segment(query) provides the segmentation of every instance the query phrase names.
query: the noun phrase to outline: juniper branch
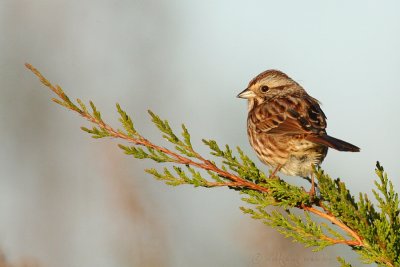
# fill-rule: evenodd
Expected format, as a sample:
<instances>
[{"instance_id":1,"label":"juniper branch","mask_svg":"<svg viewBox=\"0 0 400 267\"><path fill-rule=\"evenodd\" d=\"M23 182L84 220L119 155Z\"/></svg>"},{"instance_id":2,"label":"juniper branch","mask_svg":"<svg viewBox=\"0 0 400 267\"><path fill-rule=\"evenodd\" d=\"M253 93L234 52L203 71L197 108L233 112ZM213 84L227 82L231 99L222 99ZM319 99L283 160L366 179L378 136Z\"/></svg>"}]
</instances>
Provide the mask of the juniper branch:
<instances>
[{"instance_id":1,"label":"juniper branch","mask_svg":"<svg viewBox=\"0 0 400 267\"><path fill-rule=\"evenodd\" d=\"M91 100L89 109L80 99L76 100L77 104L71 101L60 86L51 84L36 68L29 64L25 66L35 74L43 84L56 94L57 98L51 99L56 103L78 114L93 124L91 129L84 127L80 128L95 138L108 137L128 142L129 145L122 144L118 145L125 153L139 159L149 159L162 163L170 162L175 165L171 168L165 168L161 171L149 168L146 172L170 185L189 184L204 187L228 187L238 191L245 197L241 198L252 207L242 207L243 212L250 214L253 218L262 220L266 224L275 228L284 235L315 249L320 250L330 245L345 244L361 255L361 260L366 263L374 262L382 266L400 266L400 212L398 195L378 162L376 172L379 178L375 184L377 188L373 193L378 202L379 212L365 194L360 194L358 202L350 193L343 182L338 179L333 180L318 167L314 171L319 184L320 195L312 200L304 190L291 185L280 179L270 179L238 148L234 151L227 145L222 149L214 140L203 140L204 144L209 147L211 155L223 161L219 164L202 156L193 148L190 135L185 125L182 125L182 137L176 134L167 121L150 111L149 112L152 121L162 133L162 137L174 146L175 151L156 144L145 138L135 129L133 121L119 105L116 106L124 130L114 128L103 120L100 112ZM329 227L326 223L314 221L312 215L332 223L334 228ZM207 180L197 169L206 171L209 176ZM269 212L265 209L271 206L282 208ZM290 210L299 210L303 212L301 216L293 214ZM344 266L350 266L341 258L337 260Z\"/></svg>"}]
</instances>

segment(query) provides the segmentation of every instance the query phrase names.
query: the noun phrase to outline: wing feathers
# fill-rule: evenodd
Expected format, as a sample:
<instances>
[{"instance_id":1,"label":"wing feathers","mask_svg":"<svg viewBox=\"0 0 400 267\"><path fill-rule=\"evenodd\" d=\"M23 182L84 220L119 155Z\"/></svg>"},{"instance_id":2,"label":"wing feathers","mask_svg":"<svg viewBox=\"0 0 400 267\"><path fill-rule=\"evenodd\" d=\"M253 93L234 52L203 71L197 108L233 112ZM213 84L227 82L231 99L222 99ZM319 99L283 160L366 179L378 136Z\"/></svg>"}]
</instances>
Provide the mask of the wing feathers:
<instances>
[{"instance_id":1,"label":"wing feathers","mask_svg":"<svg viewBox=\"0 0 400 267\"><path fill-rule=\"evenodd\" d=\"M357 152L361 150L358 147L344 141L337 139L326 134L326 117L319 105L317 100L307 95L302 96L286 96L282 98L271 99L264 103L254 108L249 114L249 118L255 126L257 132L274 135L294 135L301 136L305 139L312 142L325 145L340 151L350 151Z\"/></svg>"}]
</instances>

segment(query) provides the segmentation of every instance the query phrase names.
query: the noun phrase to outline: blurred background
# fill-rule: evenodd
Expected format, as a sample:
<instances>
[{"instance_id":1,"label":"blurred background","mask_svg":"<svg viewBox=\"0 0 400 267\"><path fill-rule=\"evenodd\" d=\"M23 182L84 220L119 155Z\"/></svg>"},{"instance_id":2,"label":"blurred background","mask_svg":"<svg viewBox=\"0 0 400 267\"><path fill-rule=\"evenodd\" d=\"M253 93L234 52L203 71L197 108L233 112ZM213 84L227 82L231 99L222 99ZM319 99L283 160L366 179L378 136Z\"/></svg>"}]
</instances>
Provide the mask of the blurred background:
<instances>
[{"instance_id":1,"label":"blurred background","mask_svg":"<svg viewBox=\"0 0 400 267\"><path fill-rule=\"evenodd\" d=\"M144 167L161 167L152 162L135 160L124 155L113 140L93 140L78 127L90 125L75 114L69 112L49 101L53 96L23 65L26 61L38 68L49 80L60 85L71 97L94 101L106 119L117 125L115 103L119 102L133 118L138 129L153 141L164 144L156 128L150 123L147 109L154 110L178 129L183 121L189 128L196 148L204 154L208 152L200 142L201 138L212 138L223 144L238 145L267 171L266 167L259 163L247 142L246 125L247 108L246 101L235 98L251 79L263 70L273 68L282 70L305 87L309 94L319 99L328 118L328 133L362 147L361 153L342 153L331 150L322 166L333 177L341 177L353 193L370 192L373 186L375 161L379 160L388 172L396 188L400 188L398 154L400 148L399 131L400 22L398 1L245 1L123 0L119 1L35 0L1 0L0 5L0 243L0 266L95 266L99 267L126 266L337 266L336 257L342 255L358 266L357 255L344 246L337 246L315 254L241 213L238 207L243 204L238 194L225 188L213 189L194 188L190 186L168 187L143 172ZM299 178L286 177L287 182L305 185Z\"/></svg>"}]
</instances>

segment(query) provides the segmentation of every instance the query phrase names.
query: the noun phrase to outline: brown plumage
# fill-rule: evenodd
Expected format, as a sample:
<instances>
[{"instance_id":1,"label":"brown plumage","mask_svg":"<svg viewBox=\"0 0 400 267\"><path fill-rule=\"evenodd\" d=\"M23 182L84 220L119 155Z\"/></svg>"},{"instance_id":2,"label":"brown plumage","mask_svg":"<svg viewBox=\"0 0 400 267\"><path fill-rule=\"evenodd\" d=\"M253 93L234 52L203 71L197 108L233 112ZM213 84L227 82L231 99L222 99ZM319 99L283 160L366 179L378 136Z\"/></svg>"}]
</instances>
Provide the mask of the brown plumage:
<instances>
[{"instance_id":1,"label":"brown plumage","mask_svg":"<svg viewBox=\"0 0 400 267\"><path fill-rule=\"evenodd\" d=\"M247 128L250 143L260 160L274 169L274 173L280 171L287 175L307 177L311 174L313 165L320 165L325 157L329 147L341 151L359 152L359 148L342 140L329 136L326 132L326 117L317 100L309 95L299 84L282 72L275 70L267 70L251 80L248 86L238 97L248 99L248 115Z\"/></svg>"}]
</instances>

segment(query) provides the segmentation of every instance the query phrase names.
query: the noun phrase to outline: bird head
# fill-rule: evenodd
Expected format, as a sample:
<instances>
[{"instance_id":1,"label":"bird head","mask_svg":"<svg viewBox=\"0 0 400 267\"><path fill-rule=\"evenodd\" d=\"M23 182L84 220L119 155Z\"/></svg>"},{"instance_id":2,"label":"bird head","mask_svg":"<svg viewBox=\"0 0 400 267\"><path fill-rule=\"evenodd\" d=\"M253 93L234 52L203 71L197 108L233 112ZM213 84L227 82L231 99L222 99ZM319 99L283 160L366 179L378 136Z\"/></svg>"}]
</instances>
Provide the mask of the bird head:
<instances>
[{"instance_id":1,"label":"bird head","mask_svg":"<svg viewBox=\"0 0 400 267\"><path fill-rule=\"evenodd\" d=\"M280 71L276 70L268 70L261 73L254 78L250 81L247 88L236 96L239 98L242 98L252 100L252 102L261 103L273 98L282 96L289 95L296 92L305 92L303 88L297 83L284 73Z\"/></svg>"}]
</instances>

